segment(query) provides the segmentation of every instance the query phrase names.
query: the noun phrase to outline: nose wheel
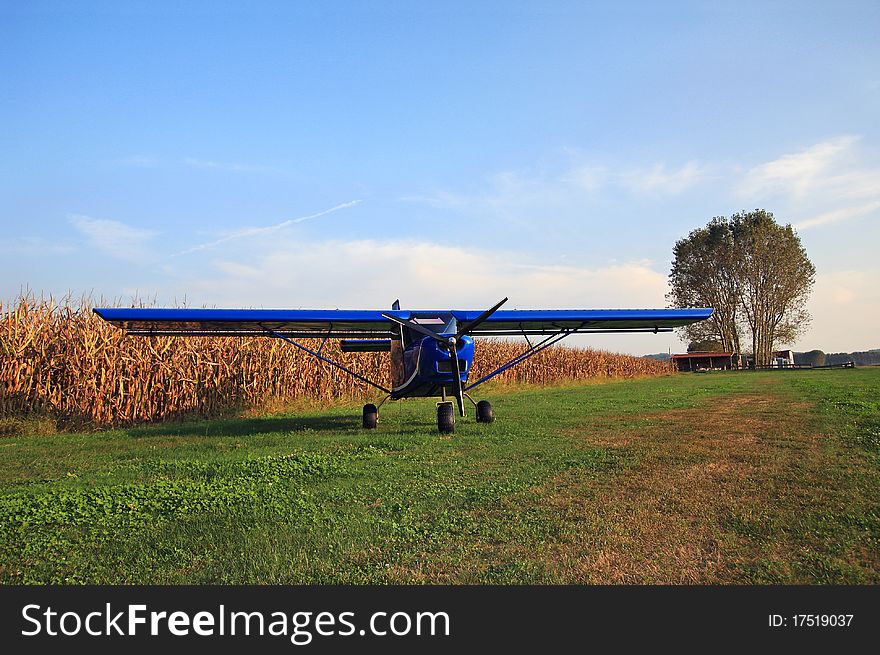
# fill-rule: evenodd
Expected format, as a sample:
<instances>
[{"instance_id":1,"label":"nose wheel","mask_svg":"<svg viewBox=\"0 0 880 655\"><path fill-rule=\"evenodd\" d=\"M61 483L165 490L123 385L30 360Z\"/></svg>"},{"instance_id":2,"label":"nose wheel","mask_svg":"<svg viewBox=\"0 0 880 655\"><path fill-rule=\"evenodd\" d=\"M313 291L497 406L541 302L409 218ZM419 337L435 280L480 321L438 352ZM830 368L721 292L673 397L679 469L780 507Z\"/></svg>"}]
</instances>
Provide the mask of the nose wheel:
<instances>
[{"instance_id":1,"label":"nose wheel","mask_svg":"<svg viewBox=\"0 0 880 655\"><path fill-rule=\"evenodd\" d=\"M454 407L452 402L441 402L437 404L437 422L439 432L444 434L453 433L455 428L455 416Z\"/></svg>"},{"instance_id":2,"label":"nose wheel","mask_svg":"<svg viewBox=\"0 0 880 655\"><path fill-rule=\"evenodd\" d=\"M362 424L364 429L376 429L378 422L378 409L375 404L370 403L365 405L363 408L363 422Z\"/></svg>"}]
</instances>

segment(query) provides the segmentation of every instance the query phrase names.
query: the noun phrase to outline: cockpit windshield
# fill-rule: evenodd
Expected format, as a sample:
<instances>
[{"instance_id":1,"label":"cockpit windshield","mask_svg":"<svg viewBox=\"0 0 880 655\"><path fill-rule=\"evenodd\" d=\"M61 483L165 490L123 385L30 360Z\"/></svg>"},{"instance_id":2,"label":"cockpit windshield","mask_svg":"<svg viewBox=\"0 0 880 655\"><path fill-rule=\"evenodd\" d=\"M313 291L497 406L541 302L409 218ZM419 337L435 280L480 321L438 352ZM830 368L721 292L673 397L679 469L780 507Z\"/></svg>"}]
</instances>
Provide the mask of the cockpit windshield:
<instances>
[{"instance_id":1,"label":"cockpit windshield","mask_svg":"<svg viewBox=\"0 0 880 655\"><path fill-rule=\"evenodd\" d=\"M445 333L453 333L458 329L454 318L451 313L446 315L419 315L414 313L411 319L413 322L437 334ZM414 342L423 338L423 335L416 331L406 327L402 327L403 342L405 347Z\"/></svg>"},{"instance_id":2,"label":"cockpit windshield","mask_svg":"<svg viewBox=\"0 0 880 655\"><path fill-rule=\"evenodd\" d=\"M413 317L412 321L434 332L439 333L443 331L443 329L447 322L441 317Z\"/></svg>"}]
</instances>

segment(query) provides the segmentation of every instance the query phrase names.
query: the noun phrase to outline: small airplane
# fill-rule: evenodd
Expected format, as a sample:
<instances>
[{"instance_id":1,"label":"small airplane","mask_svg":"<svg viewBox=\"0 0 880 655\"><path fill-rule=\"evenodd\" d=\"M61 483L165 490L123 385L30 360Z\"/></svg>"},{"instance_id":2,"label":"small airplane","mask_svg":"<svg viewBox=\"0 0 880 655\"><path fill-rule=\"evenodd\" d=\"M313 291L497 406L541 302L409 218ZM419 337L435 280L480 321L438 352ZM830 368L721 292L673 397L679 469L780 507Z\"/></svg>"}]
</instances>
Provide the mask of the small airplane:
<instances>
[{"instance_id":1,"label":"small airplane","mask_svg":"<svg viewBox=\"0 0 880 655\"><path fill-rule=\"evenodd\" d=\"M469 392L485 382L573 334L621 332L664 332L708 318L712 313L712 308L680 309L551 310L499 310L508 299L504 298L487 310L401 310L399 300L393 303L391 310L190 309L184 308L93 308L97 315L134 336L257 336L281 339L386 394L378 406L370 402L363 407L362 424L365 429L377 428L380 407L387 401L413 397L437 397L437 426L441 433L455 432L455 402L460 417L465 417L465 398L474 405L477 422L490 423L495 419L492 407L488 400L474 401ZM321 353L328 339L340 339L342 352L390 352L393 388L387 388L353 371ZM519 336L526 338L526 350L474 382L468 382L475 351L474 337ZM322 339L316 350L299 342L303 338Z\"/></svg>"}]
</instances>

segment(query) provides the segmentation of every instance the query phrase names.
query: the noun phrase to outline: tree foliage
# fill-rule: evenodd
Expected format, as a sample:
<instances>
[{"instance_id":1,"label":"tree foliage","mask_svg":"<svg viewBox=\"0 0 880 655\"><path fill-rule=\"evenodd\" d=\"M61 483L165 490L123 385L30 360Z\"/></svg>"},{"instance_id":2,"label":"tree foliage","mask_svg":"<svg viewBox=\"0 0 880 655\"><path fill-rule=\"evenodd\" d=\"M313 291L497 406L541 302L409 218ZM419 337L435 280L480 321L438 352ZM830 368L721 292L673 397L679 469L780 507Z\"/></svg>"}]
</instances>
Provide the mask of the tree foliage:
<instances>
[{"instance_id":1,"label":"tree foliage","mask_svg":"<svg viewBox=\"0 0 880 655\"><path fill-rule=\"evenodd\" d=\"M686 307L713 307L715 311L710 319L683 328L685 338L690 341L718 341L724 351L741 352L747 337L757 366L767 365L777 344L790 343L806 328L810 319L806 303L814 282L815 268L808 258L797 234L790 225L780 226L769 211L758 209L725 217L715 217L705 227L697 229L675 244L668 297L674 305Z\"/></svg>"},{"instance_id":2,"label":"tree foliage","mask_svg":"<svg viewBox=\"0 0 880 655\"><path fill-rule=\"evenodd\" d=\"M826 366L826 354L821 350L815 349L801 354L799 358L796 353L796 364L803 366Z\"/></svg>"},{"instance_id":3,"label":"tree foliage","mask_svg":"<svg viewBox=\"0 0 880 655\"><path fill-rule=\"evenodd\" d=\"M688 353L703 352L730 352L725 350L721 342L717 340L705 340L703 341L692 341L688 344L687 351Z\"/></svg>"},{"instance_id":4,"label":"tree foliage","mask_svg":"<svg viewBox=\"0 0 880 655\"><path fill-rule=\"evenodd\" d=\"M714 217L706 227L692 231L688 238L678 241L674 248L674 261L670 279L672 290L669 294L674 304L683 307L713 307L715 311L709 319L684 327L684 336L692 342L719 341L724 352L741 352L739 330L739 301L735 262L736 250L730 225L725 217Z\"/></svg>"}]
</instances>

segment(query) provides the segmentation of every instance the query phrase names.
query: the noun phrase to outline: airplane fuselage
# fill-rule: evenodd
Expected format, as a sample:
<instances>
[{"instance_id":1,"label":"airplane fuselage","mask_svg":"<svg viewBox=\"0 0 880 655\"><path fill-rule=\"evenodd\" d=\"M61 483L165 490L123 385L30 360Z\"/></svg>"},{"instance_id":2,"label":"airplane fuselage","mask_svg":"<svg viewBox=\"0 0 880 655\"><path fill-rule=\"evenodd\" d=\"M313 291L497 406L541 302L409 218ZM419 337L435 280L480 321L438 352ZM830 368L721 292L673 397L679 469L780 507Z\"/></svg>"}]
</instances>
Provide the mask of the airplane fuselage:
<instances>
[{"instance_id":1,"label":"airplane fuselage","mask_svg":"<svg viewBox=\"0 0 880 655\"><path fill-rule=\"evenodd\" d=\"M392 340L391 348L393 384L391 398L396 399L407 397L424 397L441 396L454 385L454 374L452 358L447 348L434 338L417 336L404 346L401 340ZM473 338L465 335L457 339L456 348L462 383L466 383L472 366L475 350Z\"/></svg>"}]
</instances>

